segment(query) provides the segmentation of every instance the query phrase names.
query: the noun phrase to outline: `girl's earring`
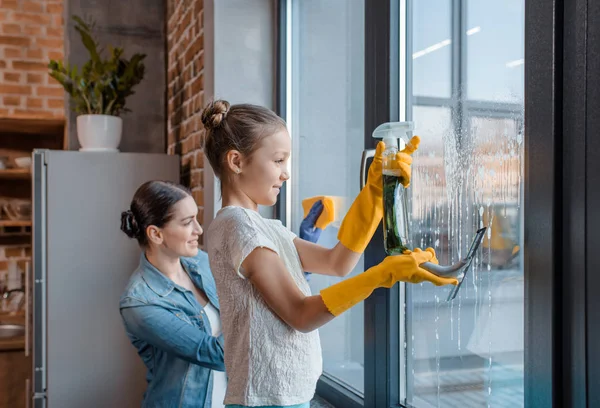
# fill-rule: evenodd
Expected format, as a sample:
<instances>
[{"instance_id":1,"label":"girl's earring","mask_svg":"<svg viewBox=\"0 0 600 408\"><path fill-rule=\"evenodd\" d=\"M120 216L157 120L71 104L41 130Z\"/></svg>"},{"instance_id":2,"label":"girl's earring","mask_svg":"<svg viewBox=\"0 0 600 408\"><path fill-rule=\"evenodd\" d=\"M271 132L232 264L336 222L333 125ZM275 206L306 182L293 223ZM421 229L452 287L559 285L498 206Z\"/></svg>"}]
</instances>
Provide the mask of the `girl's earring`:
<instances>
[{"instance_id":1,"label":"girl's earring","mask_svg":"<svg viewBox=\"0 0 600 408\"><path fill-rule=\"evenodd\" d=\"M242 171L238 168L235 170L236 174L238 174Z\"/></svg>"}]
</instances>

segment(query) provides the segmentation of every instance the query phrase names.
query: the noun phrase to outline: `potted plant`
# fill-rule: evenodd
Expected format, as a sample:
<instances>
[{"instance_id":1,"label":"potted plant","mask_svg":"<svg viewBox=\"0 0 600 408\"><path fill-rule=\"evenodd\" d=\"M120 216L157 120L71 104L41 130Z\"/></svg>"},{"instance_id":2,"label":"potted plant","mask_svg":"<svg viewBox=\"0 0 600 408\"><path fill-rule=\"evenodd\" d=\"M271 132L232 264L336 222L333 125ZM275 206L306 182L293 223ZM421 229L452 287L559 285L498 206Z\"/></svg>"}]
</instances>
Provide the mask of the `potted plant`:
<instances>
[{"instance_id":1,"label":"potted plant","mask_svg":"<svg viewBox=\"0 0 600 408\"><path fill-rule=\"evenodd\" d=\"M79 33L82 42L89 53L90 58L79 71L77 67L61 61L50 60L48 65L49 75L60 83L71 97L73 110L77 113L77 135L82 151L117 151L121 140L122 128L122 121L121 114L130 110L125 107L126 98L134 93L133 89L144 77L145 67L142 62L146 54L134 54L129 60L123 57L123 48L109 46L108 58L102 58L104 50L99 48L97 43L92 36L93 22L87 23L77 16L72 16L75 23L75 30Z\"/></svg>"}]
</instances>

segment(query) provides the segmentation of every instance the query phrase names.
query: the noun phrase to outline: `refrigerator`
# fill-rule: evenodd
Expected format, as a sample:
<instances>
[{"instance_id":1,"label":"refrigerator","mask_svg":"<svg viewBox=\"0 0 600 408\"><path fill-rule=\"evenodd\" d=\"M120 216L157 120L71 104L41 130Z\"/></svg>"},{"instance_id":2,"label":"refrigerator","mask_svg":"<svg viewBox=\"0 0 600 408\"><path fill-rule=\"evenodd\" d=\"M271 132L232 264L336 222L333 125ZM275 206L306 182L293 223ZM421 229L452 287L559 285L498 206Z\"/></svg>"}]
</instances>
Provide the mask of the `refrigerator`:
<instances>
[{"instance_id":1,"label":"refrigerator","mask_svg":"<svg viewBox=\"0 0 600 408\"><path fill-rule=\"evenodd\" d=\"M34 150L33 155L33 237L31 294L31 333L26 336L26 351L31 350L32 366L29 388L31 406L37 408L128 408L140 406L146 386L145 367L127 337L119 314L119 299L131 275L137 266L141 252L136 241L128 238L120 229L120 213L128 208L135 191L143 182L156 179L179 182L180 166L179 156L160 154Z\"/></svg>"}]
</instances>

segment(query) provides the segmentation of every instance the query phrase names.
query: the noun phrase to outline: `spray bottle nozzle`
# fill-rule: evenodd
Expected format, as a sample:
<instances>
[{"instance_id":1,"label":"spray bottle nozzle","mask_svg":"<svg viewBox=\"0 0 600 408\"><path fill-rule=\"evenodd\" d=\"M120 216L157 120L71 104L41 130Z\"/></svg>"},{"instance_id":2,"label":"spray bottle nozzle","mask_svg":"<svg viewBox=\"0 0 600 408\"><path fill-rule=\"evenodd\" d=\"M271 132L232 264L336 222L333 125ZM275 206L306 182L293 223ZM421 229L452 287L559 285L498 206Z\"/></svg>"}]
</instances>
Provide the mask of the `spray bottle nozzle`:
<instances>
[{"instance_id":1,"label":"spray bottle nozzle","mask_svg":"<svg viewBox=\"0 0 600 408\"><path fill-rule=\"evenodd\" d=\"M402 139L407 146L410 145L410 140L414 126L413 122L389 122L379 125L373 132L372 137L382 139L387 147L393 146L398 148L398 140Z\"/></svg>"}]
</instances>

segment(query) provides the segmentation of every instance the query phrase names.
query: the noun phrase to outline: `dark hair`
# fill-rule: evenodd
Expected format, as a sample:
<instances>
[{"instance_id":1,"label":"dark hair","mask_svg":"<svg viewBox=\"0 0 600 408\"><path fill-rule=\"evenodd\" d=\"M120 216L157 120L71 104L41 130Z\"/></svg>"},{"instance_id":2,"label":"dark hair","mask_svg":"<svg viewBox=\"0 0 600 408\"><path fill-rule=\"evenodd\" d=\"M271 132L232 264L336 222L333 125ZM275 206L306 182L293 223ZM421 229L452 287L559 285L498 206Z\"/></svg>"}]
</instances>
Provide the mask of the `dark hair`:
<instances>
[{"instance_id":1,"label":"dark hair","mask_svg":"<svg viewBox=\"0 0 600 408\"><path fill-rule=\"evenodd\" d=\"M218 100L207 104L202 113L202 122L206 130L205 141L205 153L216 175L221 179L224 174L227 151L236 150L248 157L259 147L259 143L264 137L269 136L286 126L285 122L271 110L264 107L250 104L242 104L230 105L226 100Z\"/></svg>"},{"instance_id":2,"label":"dark hair","mask_svg":"<svg viewBox=\"0 0 600 408\"><path fill-rule=\"evenodd\" d=\"M181 200L191 195L190 190L183 186L176 183L165 181L148 181L140 186L135 193L130 205L130 209L121 213L121 229L128 237L137 239L141 247L148 247L148 238L146 234L147 227L151 225L161 228L173 218L173 206Z\"/></svg>"}]
</instances>

